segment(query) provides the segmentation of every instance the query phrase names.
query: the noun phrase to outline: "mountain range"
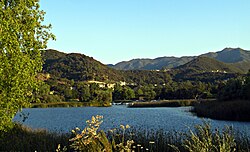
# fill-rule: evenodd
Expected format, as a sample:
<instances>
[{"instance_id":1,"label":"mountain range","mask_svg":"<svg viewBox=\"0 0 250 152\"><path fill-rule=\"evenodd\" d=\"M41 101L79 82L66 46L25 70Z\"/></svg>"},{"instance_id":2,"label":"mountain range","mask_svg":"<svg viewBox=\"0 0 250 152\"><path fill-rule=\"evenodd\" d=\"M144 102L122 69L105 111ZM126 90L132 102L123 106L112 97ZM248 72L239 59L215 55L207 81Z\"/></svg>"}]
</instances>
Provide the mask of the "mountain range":
<instances>
[{"instance_id":1,"label":"mountain range","mask_svg":"<svg viewBox=\"0 0 250 152\"><path fill-rule=\"evenodd\" d=\"M54 50L45 50L43 56L45 63L43 67L43 72L51 74L55 78L64 78L69 80L82 81L87 81L92 80L106 82L116 82L123 81L131 83L140 84L144 83L149 84L165 83L172 79L176 81L183 81L188 80L210 82L218 80L223 80L234 77L238 74L245 74L250 68L250 51L245 50L238 48L234 49L230 48L226 48L221 51L213 53L211 52L198 56L182 57L178 58L174 57L164 57L153 59L136 59L126 62L121 62L110 68L110 66L105 65L91 57L77 53L65 53ZM115 68L118 64L120 68Z\"/></svg>"},{"instance_id":2,"label":"mountain range","mask_svg":"<svg viewBox=\"0 0 250 152\"><path fill-rule=\"evenodd\" d=\"M109 67L119 70L158 70L175 68L182 65L186 64L195 59L201 57L207 57L216 60L213 62L219 61L226 64L223 66L227 66L231 67L229 69L233 68L233 69L237 68L237 70L231 70L234 71L245 73L249 70L250 66L250 51L244 50L240 48L226 48L221 51L217 52L211 52L197 56L172 57L161 57L153 59L133 59L129 61L123 61L118 63L114 65L109 65Z\"/></svg>"}]
</instances>

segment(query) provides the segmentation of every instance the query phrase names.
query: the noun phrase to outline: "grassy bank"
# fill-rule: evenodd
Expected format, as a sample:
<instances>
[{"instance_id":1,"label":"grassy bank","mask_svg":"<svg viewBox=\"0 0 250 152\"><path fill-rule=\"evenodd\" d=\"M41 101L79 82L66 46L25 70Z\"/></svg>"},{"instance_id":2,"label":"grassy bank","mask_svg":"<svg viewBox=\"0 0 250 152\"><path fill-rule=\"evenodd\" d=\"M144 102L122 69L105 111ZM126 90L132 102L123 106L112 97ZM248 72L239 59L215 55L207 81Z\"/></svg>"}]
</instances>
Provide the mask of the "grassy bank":
<instances>
[{"instance_id":1,"label":"grassy bank","mask_svg":"<svg viewBox=\"0 0 250 152\"><path fill-rule=\"evenodd\" d=\"M242 100L236 100L232 101L220 101L202 102L194 105L193 113L194 112L200 117L204 117L221 120L243 121L250 121L250 101Z\"/></svg>"},{"instance_id":2,"label":"grassy bank","mask_svg":"<svg viewBox=\"0 0 250 152\"><path fill-rule=\"evenodd\" d=\"M107 107L111 105L109 104L101 105L100 103L96 102L54 102L52 103L33 103L31 104L31 108L43 108L58 107L86 107L90 106L103 107Z\"/></svg>"},{"instance_id":3,"label":"grassy bank","mask_svg":"<svg viewBox=\"0 0 250 152\"><path fill-rule=\"evenodd\" d=\"M174 107L189 106L193 106L196 102L197 104L197 100L191 99L188 99L184 100L166 100L145 102L134 102L129 104L128 107L131 108L141 108L146 107L144 108L149 107Z\"/></svg>"},{"instance_id":4,"label":"grassy bank","mask_svg":"<svg viewBox=\"0 0 250 152\"><path fill-rule=\"evenodd\" d=\"M122 130L118 128L115 134L115 139L116 143L120 143L123 141L127 141L132 139L134 143L131 147L131 149L136 151L167 152L171 152L175 150L169 145L173 145L181 151L190 151L185 148L185 144L188 145L187 141L189 141L195 146L205 146L211 144L215 144L216 140L226 144L231 143L227 140L229 140L234 143L233 146L236 151L246 151L246 152L250 150L250 141L249 137L239 133L230 131L220 132L213 130L209 128L211 126L199 126L200 128L195 128L193 132L180 133L175 131L167 132L162 131L164 130L147 130L140 128L133 128ZM14 128L5 133L0 133L0 151L55 151L60 143L61 147L67 147L67 151L75 151L69 146L73 143L68 140L75 136L72 134L62 134L54 133L43 130L33 130L27 127L16 124ZM111 144L112 139L111 133L110 131L106 134ZM226 138L233 137L233 139L228 139L222 142L222 138L224 138L224 133ZM214 140L211 140L206 138L210 138ZM193 141L193 139L197 140L199 141ZM213 143L208 143L212 141ZM125 139L121 138L125 137Z\"/></svg>"},{"instance_id":5,"label":"grassy bank","mask_svg":"<svg viewBox=\"0 0 250 152\"><path fill-rule=\"evenodd\" d=\"M49 132L45 130L41 129L37 130L34 130L28 127L23 126L19 124L15 124L14 128L10 129L8 132L0 132L0 151L21 151L25 152L32 151L53 151L57 148L58 144L62 144L66 146L70 146L69 145L68 139L69 139L71 135L69 134L62 134Z\"/></svg>"}]
</instances>

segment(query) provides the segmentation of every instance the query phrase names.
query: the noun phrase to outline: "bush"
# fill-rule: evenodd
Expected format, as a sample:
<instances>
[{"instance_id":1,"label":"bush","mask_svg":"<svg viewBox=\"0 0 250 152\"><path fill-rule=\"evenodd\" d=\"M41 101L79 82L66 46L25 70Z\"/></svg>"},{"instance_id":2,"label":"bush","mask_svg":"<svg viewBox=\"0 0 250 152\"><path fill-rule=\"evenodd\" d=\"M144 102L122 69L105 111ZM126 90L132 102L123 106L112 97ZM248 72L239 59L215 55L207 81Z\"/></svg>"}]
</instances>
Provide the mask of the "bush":
<instances>
[{"instance_id":1,"label":"bush","mask_svg":"<svg viewBox=\"0 0 250 152\"><path fill-rule=\"evenodd\" d=\"M183 134L185 137L183 141L182 140L182 145L187 151L192 152L232 152L236 151L236 144L233 131L231 127L225 127L225 128L222 132L222 133L217 129L216 128L214 132L211 128L211 125L204 121L203 125L196 125L194 131L190 130L191 131L187 134ZM174 151L179 151L178 147L170 145L176 150Z\"/></svg>"}]
</instances>

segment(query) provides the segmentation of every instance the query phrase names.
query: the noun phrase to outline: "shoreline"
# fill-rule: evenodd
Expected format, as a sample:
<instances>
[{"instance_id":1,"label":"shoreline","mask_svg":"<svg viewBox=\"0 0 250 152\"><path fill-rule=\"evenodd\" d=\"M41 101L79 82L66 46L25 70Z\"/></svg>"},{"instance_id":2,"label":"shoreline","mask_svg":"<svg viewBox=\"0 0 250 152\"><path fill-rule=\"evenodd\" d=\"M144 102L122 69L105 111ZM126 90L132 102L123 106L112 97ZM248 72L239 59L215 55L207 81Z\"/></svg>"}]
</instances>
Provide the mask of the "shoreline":
<instances>
[{"instance_id":1,"label":"shoreline","mask_svg":"<svg viewBox=\"0 0 250 152\"><path fill-rule=\"evenodd\" d=\"M109 107L112 105L100 105L99 103L89 102L56 102L52 103L31 103L31 106L27 108L55 108L59 107L57 108L63 107L61 108L66 107Z\"/></svg>"}]
</instances>

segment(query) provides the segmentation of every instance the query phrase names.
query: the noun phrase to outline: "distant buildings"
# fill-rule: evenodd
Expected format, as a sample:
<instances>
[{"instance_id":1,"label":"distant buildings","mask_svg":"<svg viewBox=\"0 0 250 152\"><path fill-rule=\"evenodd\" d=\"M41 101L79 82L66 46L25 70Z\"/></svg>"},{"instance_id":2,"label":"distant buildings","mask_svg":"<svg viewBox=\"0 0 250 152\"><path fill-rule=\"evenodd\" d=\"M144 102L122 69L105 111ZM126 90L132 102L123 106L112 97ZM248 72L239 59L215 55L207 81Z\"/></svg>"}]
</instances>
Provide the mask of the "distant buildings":
<instances>
[{"instance_id":1,"label":"distant buildings","mask_svg":"<svg viewBox=\"0 0 250 152\"><path fill-rule=\"evenodd\" d=\"M91 80L86 82L89 84L94 84L92 83L97 84L98 84L100 88L107 88L114 89L114 88L117 83L107 83L99 81ZM125 82L120 81L118 84L122 86L124 86L128 84Z\"/></svg>"}]
</instances>

